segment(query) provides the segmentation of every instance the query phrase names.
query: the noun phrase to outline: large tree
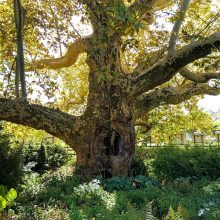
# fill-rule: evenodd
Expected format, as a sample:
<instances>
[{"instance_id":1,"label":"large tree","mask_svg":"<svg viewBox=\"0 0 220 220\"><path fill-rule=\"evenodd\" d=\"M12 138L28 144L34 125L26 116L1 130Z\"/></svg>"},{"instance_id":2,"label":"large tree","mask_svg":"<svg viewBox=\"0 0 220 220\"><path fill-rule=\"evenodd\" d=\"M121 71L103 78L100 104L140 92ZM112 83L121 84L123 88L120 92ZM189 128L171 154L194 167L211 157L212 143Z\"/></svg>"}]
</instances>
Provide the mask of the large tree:
<instances>
[{"instance_id":1,"label":"large tree","mask_svg":"<svg viewBox=\"0 0 220 220\"><path fill-rule=\"evenodd\" d=\"M206 94L217 95L220 91L216 81L219 77L217 61L217 51L220 47L220 32L216 31L218 25L214 25L218 18L209 5L211 1L195 0L189 5L190 1L185 0L177 2L179 7L175 16L171 16L174 25L170 35L166 30L160 31L157 26L164 18L159 18L161 10L175 10L176 1L152 0L137 0L133 1L115 0L84 0L59 2L55 1L23 1L27 11L31 10L31 14L25 19L33 26L24 32L29 34L26 39L26 50L31 51L28 45L35 37L50 33L52 37L56 33L61 57L40 59L26 65L26 72L36 69L51 69L56 70L74 65L81 53L87 53L86 63L88 67L88 93L85 111L78 117L47 106L33 103L23 99L0 98L0 119L10 122L44 130L52 135L61 139L73 148L77 155L77 169L86 175L95 175L101 173L106 176L119 175L128 175L135 155L135 125L136 121L153 109L161 105L178 104L196 95ZM88 20L92 27L92 34L85 37L79 36L68 48L66 54L62 56L62 36L69 37L75 29L66 27L72 21L71 16L80 12L83 21ZM4 42L11 33L6 31L2 22L1 43L4 66L8 64L4 57L7 50L10 56L14 50L10 43L5 49ZM198 9L203 13L198 15L201 20L192 21ZM184 17L188 18L186 27L180 32ZM39 40L36 44L42 52L42 45L43 41ZM41 7L41 13L36 13L32 8L37 9ZM201 31L195 32L194 28L199 28L202 24ZM138 41L141 51L134 46ZM189 16L185 15L189 6ZM42 23L41 27L37 27L38 23ZM74 10L69 6L74 5ZM49 46L52 41L47 41ZM133 60L128 60L131 55Z\"/></svg>"}]
</instances>

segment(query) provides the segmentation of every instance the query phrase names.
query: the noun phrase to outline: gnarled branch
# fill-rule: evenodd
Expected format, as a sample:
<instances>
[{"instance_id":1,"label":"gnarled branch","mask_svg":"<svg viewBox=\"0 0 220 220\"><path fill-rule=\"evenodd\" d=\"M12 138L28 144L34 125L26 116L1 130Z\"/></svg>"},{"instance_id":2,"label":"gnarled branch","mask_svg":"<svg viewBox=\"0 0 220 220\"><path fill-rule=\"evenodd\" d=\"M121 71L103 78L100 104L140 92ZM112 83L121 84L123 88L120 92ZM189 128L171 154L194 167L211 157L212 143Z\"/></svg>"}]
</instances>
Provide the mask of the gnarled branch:
<instances>
[{"instance_id":1,"label":"gnarled branch","mask_svg":"<svg viewBox=\"0 0 220 220\"><path fill-rule=\"evenodd\" d=\"M202 41L197 41L185 46L178 50L173 54L165 58L159 62L149 69L145 70L137 77L132 80L132 94L137 96L154 88L170 80L177 72L179 70L188 64L198 59L205 57L210 54L211 54L213 50L220 48L220 32L216 32L216 33L206 38Z\"/></svg>"},{"instance_id":2,"label":"gnarled branch","mask_svg":"<svg viewBox=\"0 0 220 220\"><path fill-rule=\"evenodd\" d=\"M162 105L174 104L178 104L184 101L189 99L194 96L199 95L205 94L212 95L219 95L220 93L220 88L212 87L207 84L203 83L199 83L197 84L192 82L178 87L167 87L160 89L154 89L154 90L147 93L143 94L139 97L135 103L135 107L136 115L137 118L148 112L153 109Z\"/></svg>"},{"instance_id":3,"label":"gnarled branch","mask_svg":"<svg viewBox=\"0 0 220 220\"><path fill-rule=\"evenodd\" d=\"M28 101L20 99L13 100L2 98L0 98L0 120L4 120L6 121L31 127L38 130L44 130L54 136L63 140L72 146L76 145L78 143L68 143L70 140L69 136L78 136L80 130L85 124L83 118L81 117L72 116L66 113L61 112L61 111L38 105L29 103ZM76 138L72 138L71 141L76 141Z\"/></svg>"},{"instance_id":4,"label":"gnarled branch","mask_svg":"<svg viewBox=\"0 0 220 220\"><path fill-rule=\"evenodd\" d=\"M149 23L153 22L152 21L153 16L155 11L158 11L163 9L169 6L170 6L171 2L170 0L137 0L130 6L129 11L131 14L135 14L138 13L139 18L143 18Z\"/></svg>"},{"instance_id":5,"label":"gnarled branch","mask_svg":"<svg viewBox=\"0 0 220 220\"><path fill-rule=\"evenodd\" d=\"M182 76L188 80L198 83L205 83L212 79L220 79L220 73L218 72L210 72L199 74L194 73L187 68L185 67L181 69L180 68L179 72Z\"/></svg>"},{"instance_id":6,"label":"gnarled branch","mask_svg":"<svg viewBox=\"0 0 220 220\"><path fill-rule=\"evenodd\" d=\"M30 71L34 69L57 69L71 66L77 61L78 57L81 53L85 52L87 48L87 42L88 38L82 38L84 39L79 39L75 41L72 45L69 46L65 55L59 58L44 59L36 61L33 62L33 67L35 68L27 68L26 71Z\"/></svg>"}]
</instances>

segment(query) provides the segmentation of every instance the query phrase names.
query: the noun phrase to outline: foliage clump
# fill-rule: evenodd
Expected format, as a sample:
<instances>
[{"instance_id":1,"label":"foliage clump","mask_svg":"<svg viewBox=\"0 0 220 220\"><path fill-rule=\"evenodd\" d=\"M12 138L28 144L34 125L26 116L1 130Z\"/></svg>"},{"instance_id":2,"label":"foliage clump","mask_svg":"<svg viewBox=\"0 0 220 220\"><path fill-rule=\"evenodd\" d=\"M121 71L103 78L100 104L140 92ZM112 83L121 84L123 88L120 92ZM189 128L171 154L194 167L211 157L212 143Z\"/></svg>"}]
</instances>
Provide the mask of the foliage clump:
<instances>
[{"instance_id":1,"label":"foliage clump","mask_svg":"<svg viewBox=\"0 0 220 220\"><path fill-rule=\"evenodd\" d=\"M54 145L48 144L39 144L35 143L37 144L27 144L22 146L22 151L24 159L24 164L26 167L30 167L33 171L41 173L49 170L53 170L62 166L72 159L74 157L70 155L65 147L59 145L53 144Z\"/></svg>"},{"instance_id":2,"label":"foliage clump","mask_svg":"<svg viewBox=\"0 0 220 220\"><path fill-rule=\"evenodd\" d=\"M14 187L21 181L22 173L22 157L21 148L19 147L13 146L13 144L11 140L9 135L4 133L2 125L0 123L0 184L6 185L8 187Z\"/></svg>"},{"instance_id":3,"label":"foliage clump","mask_svg":"<svg viewBox=\"0 0 220 220\"><path fill-rule=\"evenodd\" d=\"M82 183L82 179L72 175L66 167L63 167L62 170L55 172L53 178L46 173L41 176L36 176L29 182L25 185L31 190L26 189L19 198L17 210L18 214L18 219L41 219L45 216L45 219L57 216L62 216L62 219L75 220L90 219L94 218L101 219L131 220L136 219L138 220L147 219L190 219L194 220L199 219L199 213L201 217L209 220L218 219L218 208L220 207L219 192L219 180L213 181L204 179L188 183L192 187L187 191L183 191L181 185L172 181L165 183L154 183L155 179L151 179L151 183L144 183L141 188L133 187L133 189L127 190L126 186L122 187L122 183L124 183L124 178L118 177L117 181L109 179L108 183L102 181L97 178L90 182L86 182ZM107 183L111 186L114 181L114 190L107 187ZM147 182L149 178L143 177L139 177Z\"/></svg>"},{"instance_id":4,"label":"foliage clump","mask_svg":"<svg viewBox=\"0 0 220 220\"><path fill-rule=\"evenodd\" d=\"M183 148L178 147L174 147L166 147L155 150L155 155L153 159L150 163L151 168L154 170L155 175L161 179L173 179L181 177L191 177L202 178L206 177L207 178L214 179L220 178L220 154L219 147L181 147Z\"/></svg>"},{"instance_id":5,"label":"foliage clump","mask_svg":"<svg viewBox=\"0 0 220 220\"><path fill-rule=\"evenodd\" d=\"M0 185L0 219L8 218L6 217L13 213L13 209L8 209L16 203L14 201L17 197L17 193L15 189L13 188L9 189L11 190L7 190L7 188L3 185Z\"/></svg>"}]
</instances>

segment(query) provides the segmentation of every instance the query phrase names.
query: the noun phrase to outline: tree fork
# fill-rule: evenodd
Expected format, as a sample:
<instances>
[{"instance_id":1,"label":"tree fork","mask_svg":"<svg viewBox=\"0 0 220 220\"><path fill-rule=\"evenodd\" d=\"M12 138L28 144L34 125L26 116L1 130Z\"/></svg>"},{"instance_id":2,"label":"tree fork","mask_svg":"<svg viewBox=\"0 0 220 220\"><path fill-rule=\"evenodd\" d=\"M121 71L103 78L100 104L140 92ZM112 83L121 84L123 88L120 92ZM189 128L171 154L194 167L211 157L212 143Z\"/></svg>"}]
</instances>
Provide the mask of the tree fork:
<instances>
[{"instance_id":1,"label":"tree fork","mask_svg":"<svg viewBox=\"0 0 220 220\"><path fill-rule=\"evenodd\" d=\"M95 33L88 46L88 50L87 63L90 69L89 78L89 92L87 104L87 108L85 114L92 121L88 122L92 128L91 133L87 132L82 149L77 150L78 159L77 166L79 170L84 170L85 173L92 175L103 175L105 178L113 176L127 176L131 171L131 165L134 157L135 139L135 135L133 115L133 98L131 97L127 88L129 81L128 77L122 71L119 52L120 47L120 38L108 38L100 28ZM108 78L100 78L100 76L106 76L107 74ZM116 77L114 74L117 72Z\"/></svg>"}]
</instances>

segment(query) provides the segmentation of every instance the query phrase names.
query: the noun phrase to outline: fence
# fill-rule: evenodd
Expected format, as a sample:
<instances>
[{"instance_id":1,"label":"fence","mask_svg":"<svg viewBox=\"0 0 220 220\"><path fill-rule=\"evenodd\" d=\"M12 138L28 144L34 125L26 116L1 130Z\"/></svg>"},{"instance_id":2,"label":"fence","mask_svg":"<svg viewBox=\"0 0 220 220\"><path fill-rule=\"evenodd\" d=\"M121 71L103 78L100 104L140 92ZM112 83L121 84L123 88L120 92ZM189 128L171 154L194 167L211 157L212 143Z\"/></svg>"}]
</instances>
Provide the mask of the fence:
<instances>
[{"instance_id":1,"label":"fence","mask_svg":"<svg viewBox=\"0 0 220 220\"><path fill-rule=\"evenodd\" d=\"M220 132L218 129L217 131L213 131L213 134L211 135L206 135L205 133L196 131L197 132L189 133L183 133L175 135L169 138L169 142L158 142L152 138L150 135L148 141L145 140L143 145L152 146L165 145L169 144L170 145L187 145L185 144L192 145L216 145L220 146ZM142 142L143 141L139 141L139 146Z\"/></svg>"}]
</instances>

